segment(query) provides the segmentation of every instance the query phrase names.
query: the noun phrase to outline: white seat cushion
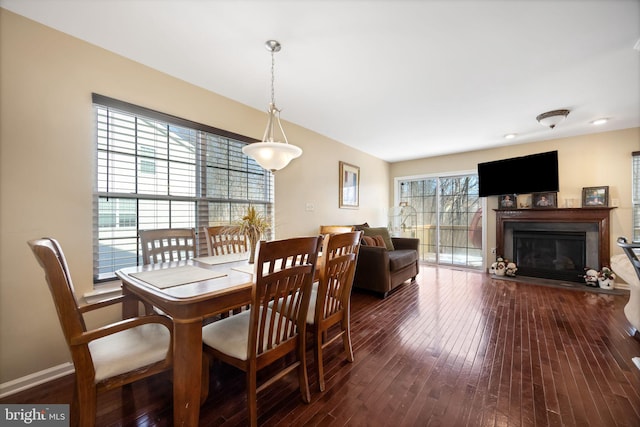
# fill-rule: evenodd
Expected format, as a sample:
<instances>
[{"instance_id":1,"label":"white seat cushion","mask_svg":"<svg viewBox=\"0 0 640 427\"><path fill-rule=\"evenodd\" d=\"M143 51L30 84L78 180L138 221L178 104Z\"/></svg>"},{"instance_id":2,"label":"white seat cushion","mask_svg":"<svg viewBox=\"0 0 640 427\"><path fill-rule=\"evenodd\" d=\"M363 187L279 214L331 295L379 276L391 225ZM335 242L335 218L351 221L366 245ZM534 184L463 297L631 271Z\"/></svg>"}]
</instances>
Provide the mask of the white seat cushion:
<instances>
[{"instance_id":1,"label":"white seat cushion","mask_svg":"<svg viewBox=\"0 0 640 427\"><path fill-rule=\"evenodd\" d=\"M170 333L166 327L160 324L145 324L92 341L88 345L95 368L95 379L96 383L104 379L138 369L162 360L166 358L170 342Z\"/></svg>"},{"instance_id":2,"label":"white seat cushion","mask_svg":"<svg viewBox=\"0 0 640 427\"><path fill-rule=\"evenodd\" d=\"M251 309L245 311L209 324L203 327L202 334L203 343L223 353L240 360L247 360L248 356L248 343ZM276 322L279 322L279 316L276 312ZM271 316L271 310L270 308L267 317ZM266 351L266 345L268 340L264 340ZM266 335L269 330L265 330Z\"/></svg>"}]
</instances>

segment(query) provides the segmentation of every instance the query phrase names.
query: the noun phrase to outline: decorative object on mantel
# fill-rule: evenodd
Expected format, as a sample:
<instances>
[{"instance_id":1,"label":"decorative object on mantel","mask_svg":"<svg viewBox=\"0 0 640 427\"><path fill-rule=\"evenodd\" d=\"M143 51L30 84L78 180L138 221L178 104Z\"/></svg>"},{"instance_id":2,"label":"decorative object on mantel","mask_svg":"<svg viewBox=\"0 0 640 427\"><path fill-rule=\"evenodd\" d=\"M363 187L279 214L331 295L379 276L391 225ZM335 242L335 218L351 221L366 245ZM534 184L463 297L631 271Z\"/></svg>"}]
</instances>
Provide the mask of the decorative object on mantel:
<instances>
[{"instance_id":1,"label":"decorative object on mantel","mask_svg":"<svg viewBox=\"0 0 640 427\"><path fill-rule=\"evenodd\" d=\"M566 118L570 111L566 109L561 109L559 110L555 110L546 112L538 115L536 119L539 123L552 129L558 124Z\"/></svg>"},{"instance_id":2,"label":"decorative object on mantel","mask_svg":"<svg viewBox=\"0 0 640 427\"><path fill-rule=\"evenodd\" d=\"M542 192L540 193L533 193L533 208L557 208L557 192Z\"/></svg>"},{"instance_id":3,"label":"decorative object on mantel","mask_svg":"<svg viewBox=\"0 0 640 427\"><path fill-rule=\"evenodd\" d=\"M254 206L249 206L246 213L237 224L239 228L239 233L245 235L249 243L250 254L249 257L249 263L254 263L255 257L256 246L265 231L269 228L270 224L261 214L257 212Z\"/></svg>"},{"instance_id":4,"label":"decorative object on mantel","mask_svg":"<svg viewBox=\"0 0 640 427\"><path fill-rule=\"evenodd\" d=\"M518 194L517 197L517 205L518 209L530 209L532 206L532 194Z\"/></svg>"},{"instance_id":5,"label":"decorative object on mantel","mask_svg":"<svg viewBox=\"0 0 640 427\"><path fill-rule=\"evenodd\" d=\"M598 274L598 283L601 289L613 289L615 285L615 280L616 276L614 272L610 268L606 266L602 268Z\"/></svg>"},{"instance_id":6,"label":"decorative object on mantel","mask_svg":"<svg viewBox=\"0 0 640 427\"><path fill-rule=\"evenodd\" d=\"M600 186L598 187L584 187L582 190L582 207L608 207L608 194L609 186Z\"/></svg>"},{"instance_id":7,"label":"decorative object on mantel","mask_svg":"<svg viewBox=\"0 0 640 427\"><path fill-rule=\"evenodd\" d=\"M614 289L615 285L615 281L616 275L610 268L605 266L600 271L596 271L596 270L589 267L585 267L585 273L584 278L587 286L595 287L599 287L603 289Z\"/></svg>"},{"instance_id":8,"label":"decorative object on mantel","mask_svg":"<svg viewBox=\"0 0 640 427\"><path fill-rule=\"evenodd\" d=\"M274 83L274 53L281 51L281 45L278 41L270 40L265 43L266 48L271 52L271 100L268 111L268 121L262 141L246 145L242 149L244 154L255 159L260 166L271 171L277 171L287 166L290 161L298 157L302 154L302 149L294 145L289 144L280 120L280 110L275 106ZM280 131L284 142L280 141L274 138L274 129L276 122Z\"/></svg>"},{"instance_id":9,"label":"decorative object on mantel","mask_svg":"<svg viewBox=\"0 0 640 427\"><path fill-rule=\"evenodd\" d=\"M489 273L498 276L507 276L514 277L516 276L517 268L516 264L502 257L498 257L496 261L490 267Z\"/></svg>"}]
</instances>

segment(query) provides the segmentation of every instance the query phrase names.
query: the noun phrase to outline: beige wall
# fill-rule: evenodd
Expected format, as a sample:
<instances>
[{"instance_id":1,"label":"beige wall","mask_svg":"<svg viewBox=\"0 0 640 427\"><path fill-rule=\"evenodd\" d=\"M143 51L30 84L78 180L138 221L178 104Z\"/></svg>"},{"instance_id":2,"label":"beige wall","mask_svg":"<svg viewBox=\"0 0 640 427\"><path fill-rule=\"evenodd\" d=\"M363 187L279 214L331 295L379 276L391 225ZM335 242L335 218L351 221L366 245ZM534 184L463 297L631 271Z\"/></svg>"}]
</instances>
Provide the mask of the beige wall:
<instances>
[{"instance_id":1,"label":"beige wall","mask_svg":"<svg viewBox=\"0 0 640 427\"><path fill-rule=\"evenodd\" d=\"M25 242L45 235L57 238L63 245L78 293L92 290L92 187L94 179L94 143L91 92L97 93L259 139L266 124L266 114L151 69L33 22L0 8L0 350L0 384L70 361L43 273ZM304 148L303 156L276 174L276 238L314 234L322 223L348 224L367 221L379 225L385 225L388 202L389 164L305 129L284 122L289 141ZM360 209L338 209L338 160L361 166L361 190ZM90 319L94 324L115 318L118 312L113 310L106 316ZM315 206L313 211L306 211L307 201Z\"/></svg>"},{"instance_id":2,"label":"beige wall","mask_svg":"<svg viewBox=\"0 0 640 427\"><path fill-rule=\"evenodd\" d=\"M558 151L559 169L559 182L558 207L564 207L564 199L575 199L574 206L580 207L583 187L608 186L610 200L617 199L618 207L611 211L611 242L612 254L622 253L615 243L618 236L632 237L631 187L632 183L631 162L631 152L640 150L640 127L619 131L607 132L576 137L552 140L459 154L395 163L391 165L390 191L392 203L394 191L393 182L394 178L420 175L476 170L478 163L556 150ZM490 248L495 247L495 213L493 209L497 208L497 196L487 198L486 233L486 249L485 260L490 261L496 257L490 253Z\"/></svg>"}]
</instances>

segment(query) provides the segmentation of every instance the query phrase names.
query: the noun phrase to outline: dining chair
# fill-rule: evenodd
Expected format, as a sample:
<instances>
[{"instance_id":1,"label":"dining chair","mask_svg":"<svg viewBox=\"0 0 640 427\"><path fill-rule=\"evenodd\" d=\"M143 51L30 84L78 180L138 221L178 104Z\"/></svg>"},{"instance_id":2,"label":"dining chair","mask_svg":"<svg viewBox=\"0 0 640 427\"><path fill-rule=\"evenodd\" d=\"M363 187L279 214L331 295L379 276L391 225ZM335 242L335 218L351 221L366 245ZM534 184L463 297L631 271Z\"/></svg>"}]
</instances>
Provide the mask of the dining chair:
<instances>
[{"instance_id":1,"label":"dining chair","mask_svg":"<svg viewBox=\"0 0 640 427\"><path fill-rule=\"evenodd\" d=\"M247 400L250 424L257 426L257 393L261 391L291 372L297 369L300 391L303 402L310 402L310 395L306 365L305 347L306 317L317 258L322 238L318 237L303 237L259 243L253 283L251 309L204 326L202 333L204 354L243 370L246 374ZM285 358L285 367L257 386L257 371L293 353L294 359ZM208 369L204 369L202 386L208 388ZM272 310L270 303L279 307L286 306L284 310Z\"/></svg>"},{"instance_id":2,"label":"dining chair","mask_svg":"<svg viewBox=\"0 0 640 427\"><path fill-rule=\"evenodd\" d=\"M84 313L122 302L127 298L135 298L131 295L121 295L107 300L85 305L78 305L74 292L74 288L66 259L58 242L51 238L43 238L28 242L45 275L56 309L63 333L71 354L75 370L75 385L74 396L71 406L71 416L73 423L82 426L94 426L96 421L97 394L156 374L171 368L173 360L172 341L173 323L165 316L153 315L131 318L91 330L87 330L84 318Z\"/></svg>"},{"instance_id":3,"label":"dining chair","mask_svg":"<svg viewBox=\"0 0 640 427\"><path fill-rule=\"evenodd\" d=\"M140 230L139 234L142 251L143 265L182 260L188 259L196 257L196 238L194 228L170 228L167 229Z\"/></svg>"},{"instance_id":4,"label":"dining chair","mask_svg":"<svg viewBox=\"0 0 640 427\"><path fill-rule=\"evenodd\" d=\"M319 229L319 234L324 235L330 234L345 233L354 231L355 227L354 226L336 225L321 225Z\"/></svg>"},{"instance_id":5,"label":"dining chair","mask_svg":"<svg viewBox=\"0 0 640 427\"><path fill-rule=\"evenodd\" d=\"M208 253L211 256L249 252L246 237L239 232L239 227L227 225L217 226L203 227L206 238Z\"/></svg>"},{"instance_id":6,"label":"dining chair","mask_svg":"<svg viewBox=\"0 0 640 427\"><path fill-rule=\"evenodd\" d=\"M323 357L323 350L334 342L341 338L349 363L354 361L350 332L350 301L352 288L362 231L356 231L347 233L333 234L325 237L322 250L322 257L319 268L319 280L310 300L310 304L307 316L308 330L312 332L316 373L320 390L324 392L325 388ZM339 332L329 338L329 329L339 323Z\"/></svg>"}]
</instances>

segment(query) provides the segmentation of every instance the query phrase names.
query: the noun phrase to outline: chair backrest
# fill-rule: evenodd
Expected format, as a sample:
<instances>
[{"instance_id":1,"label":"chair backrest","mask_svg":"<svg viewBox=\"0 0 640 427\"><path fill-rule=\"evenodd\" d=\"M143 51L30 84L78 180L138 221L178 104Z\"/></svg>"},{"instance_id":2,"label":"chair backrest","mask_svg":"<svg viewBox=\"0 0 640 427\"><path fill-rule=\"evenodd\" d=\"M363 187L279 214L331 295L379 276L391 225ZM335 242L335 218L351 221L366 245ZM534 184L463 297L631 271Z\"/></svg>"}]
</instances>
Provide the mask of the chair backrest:
<instances>
[{"instance_id":1,"label":"chair backrest","mask_svg":"<svg viewBox=\"0 0 640 427\"><path fill-rule=\"evenodd\" d=\"M139 234L142 251L143 265L188 259L196 257L196 240L194 228L176 228L173 229L140 230Z\"/></svg>"},{"instance_id":2,"label":"chair backrest","mask_svg":"<svg viewBox=\"0 0 640 427\"><path fill-rule=\"evenodd\" d=\"M227 226L217 226L205 227L203 228L206 238L208 253L211 256L238 253L244 253L248 251L247 237L239 232L239 227L237 226L225 225Z\"/></svg>"},{"instance_id":3,"label":"chair backrest","mask_svg":"<svg viewBox=\"0 0 640 427\"><path fill-rule=\"evenodd\" d=\"M319 276L318 291L315 309L315 323L328 318L348 308L355 272L356 262L359 251L362 231L353 232L330 235L325 238L322 251L322 265Z\"/></svg>"},{"instance_id":4,"label":"chair backrest","mask_svg":"<svg viewBox=\"0 0 640 427\"><path fill-rule=\"evenodd\" d=\"M259 356L306 332L306 318L318 253L323 239L319 236L315 237L302 237L268 242L262 241L259 244L252 295L251 319L248 354ZM276 310L270 307L280 307Z\"/></svg>"},{"instance_id":5,"label":"chair backrest","mask_svg":"<svg viewBox=\"0 0 640 427\"><path fill-rule=\"evenodd\" d=\"M67 344L70 345L71 339L81 334L86 331L86 326L81 312L75 298L73 285L66 260L62 250L59 244L55 239L49 238L43 238L30 241L28 243L40 265L44 269L46 280L53 298L58 316Z\"/></svg>"},{"instance_id":6,"label":"chair backrest","mask_svg":"<svg viewBox=\"0 0 640 427\"><path fill-rule=\"evenodd\" d=\"M628 243L625 237L618 237L617 242L618 246L620 246L629 259L632 264L637 275L640 281L640 260L634 250L635 249L640 249L640 244Z\"/></svg>"},{"instance_id":7,"label":"chair backrest","mask_svg":"<svg viewBox=\"0 0 640 427\"><path fill-rule=\"evenodd\" d=\"M342 233L346 233L354 231L355 227L354 226L338 225L321 225L319 230L319 234L323 235L332 234Z\"/></svg>"}]
</instances>

